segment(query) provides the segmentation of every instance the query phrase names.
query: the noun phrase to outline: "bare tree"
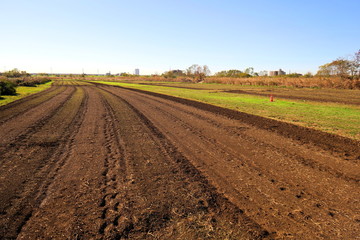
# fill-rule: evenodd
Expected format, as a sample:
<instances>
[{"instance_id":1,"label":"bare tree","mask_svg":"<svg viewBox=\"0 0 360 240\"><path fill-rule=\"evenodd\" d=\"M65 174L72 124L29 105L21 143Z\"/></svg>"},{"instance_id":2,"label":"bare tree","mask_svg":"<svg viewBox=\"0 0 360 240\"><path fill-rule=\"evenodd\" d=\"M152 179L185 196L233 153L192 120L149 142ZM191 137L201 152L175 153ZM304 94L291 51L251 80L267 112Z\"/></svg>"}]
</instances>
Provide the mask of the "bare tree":
<instances>
[{"instance_id":1,"label":"bare tree","mask_svg":"<svg viewBox=\"0 0 360 240\"><path fill-rule=\"evenodd\" d=\"M345 78L360 78L360 50L358 50L353 56L347 59L343 58L338 58L338 59L326 64L320 66L317 75L324 76L339 76Z\"/></svg>"},{"instance_id":2,"label":"bare tree","mask_svg":"<svg viewBox=\"0 0 360 240\"><path fill-rule=\"evenodd\" d=\"M325 64L319 67L318 75L327 76L333 76L348 77L351 73L351 65L352 65L351 61L342 58L338 58L338 59L333 61L330 63Z\"/></svg>"},{"instance_id":3,"label":"bare tree","mask_svg":"<svg viewBox=\"0 0 360 240\"><path fill-rule=\"evenodd\" d=\"M250 75L254 75L254 68L253 67L249 67L247 68L246 68L244 72Z\"/></svg>"},{"instance_id":4,"label":"bare tree","mask_svg":"<svg viewBox=\"0 0 360 240\"><path fill-rule=\"evenodd\" d=\"M360 50L358 50L354 55L352 63L353 67L354 75L355 76L358 78L360 78Z\"/></svg>"},{"instance_id":5,"label":"bare tree","mask_svg":"<svg viewBox=\"0 0 360 240\"><path fill-rule=\"evenodd\" d=\"M192 64L186 71L186 73L188 76L193 78L195 82L202 82L205 78L206 76L210 75L210 71L207 65L201 66L197 64Z\"/></svg>"}]
</instances>

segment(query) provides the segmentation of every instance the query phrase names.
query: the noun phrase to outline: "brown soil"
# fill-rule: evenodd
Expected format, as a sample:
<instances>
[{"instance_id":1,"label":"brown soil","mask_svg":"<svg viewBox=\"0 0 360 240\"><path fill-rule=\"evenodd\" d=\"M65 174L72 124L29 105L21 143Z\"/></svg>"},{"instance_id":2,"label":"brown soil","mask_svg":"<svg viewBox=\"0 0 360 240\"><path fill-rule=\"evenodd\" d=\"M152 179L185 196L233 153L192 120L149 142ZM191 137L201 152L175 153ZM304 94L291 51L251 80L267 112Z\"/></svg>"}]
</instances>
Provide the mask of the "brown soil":
<instances>
[{"instance_id":1,"label":"brown soil","mask_svg":"<svg viewBox=\"0 0 360 240\"><path fill-rule=\"evenodd\" d=\"M100 85L92 86L74 82L66 86L54 86L49 90L0 109L0 239L225 239L355 239L360 235L359 184L360 143L348 139L196 102L158 94Z\"/></svg>"}]
</instances>

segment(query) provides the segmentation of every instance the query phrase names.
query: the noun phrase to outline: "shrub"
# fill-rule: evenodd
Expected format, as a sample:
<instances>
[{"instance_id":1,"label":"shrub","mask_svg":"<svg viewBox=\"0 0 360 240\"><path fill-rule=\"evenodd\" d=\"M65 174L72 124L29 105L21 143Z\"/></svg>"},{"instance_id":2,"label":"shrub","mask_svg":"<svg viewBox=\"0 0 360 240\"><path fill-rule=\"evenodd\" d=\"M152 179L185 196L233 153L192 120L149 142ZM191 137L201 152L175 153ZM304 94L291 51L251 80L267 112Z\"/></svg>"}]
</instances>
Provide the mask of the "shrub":
<instances>
[{"instance_id":1,"label":"shrub","mask_svg":"<svg viewBox=\"0 0 360 240\"><path fill-rule=\"evenodd\" d=\"M16 79L16 85L18 86L35 87L38 85L46 83L52 80L50 79L45 77L43 78L30 78Z\"/></svg>"},{"instance_id":2,"label":"shrub","mask_svg":"<svg viewBox=\"0 0 360 240\"><path fill-rule=\"evenodd\" d=\"M15 69L5 72L2 73L2 75L8 78L27 77L31 75L25 71L19 71L16 67Z\"/></svg>"},{"instance_id":3,"label":"shrub","mask_svg":"<svg viewBox=\"0 0 360 240\"><path fill-rule=\"evenodd\" d=\"M13 83L8 81L0 81L0 95L16 95L16 91L15 86L17 86Z\"/></svg>"}]
</instances>

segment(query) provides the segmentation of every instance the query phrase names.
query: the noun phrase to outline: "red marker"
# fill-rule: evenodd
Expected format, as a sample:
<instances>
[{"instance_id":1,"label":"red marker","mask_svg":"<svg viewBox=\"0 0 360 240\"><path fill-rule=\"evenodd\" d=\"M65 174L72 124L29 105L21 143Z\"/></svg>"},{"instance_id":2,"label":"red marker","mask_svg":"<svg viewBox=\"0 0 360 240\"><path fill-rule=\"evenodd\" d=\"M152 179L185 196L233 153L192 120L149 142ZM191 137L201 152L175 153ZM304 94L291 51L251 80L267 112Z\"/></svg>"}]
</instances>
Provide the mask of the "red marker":
<instances>
[{"instance_id":1,"label":"red marker","mask_svg":"<svg viewBox=\"0 0 360 240\"><path fill-rule=\"evenodd\" d=\"M273 102L274 101L273 96L271 93L270 98L270 102Z\"/></svg>"}]
</instances>

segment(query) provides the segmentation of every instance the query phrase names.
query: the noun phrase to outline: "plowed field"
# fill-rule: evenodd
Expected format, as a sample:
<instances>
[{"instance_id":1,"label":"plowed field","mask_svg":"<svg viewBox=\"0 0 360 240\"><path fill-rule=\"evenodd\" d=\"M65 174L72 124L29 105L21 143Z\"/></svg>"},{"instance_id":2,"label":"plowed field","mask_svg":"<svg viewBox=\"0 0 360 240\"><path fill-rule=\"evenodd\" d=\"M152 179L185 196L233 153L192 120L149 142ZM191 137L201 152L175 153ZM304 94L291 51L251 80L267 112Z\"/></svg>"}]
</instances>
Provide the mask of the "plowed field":
<instances>
[{"instance_id":1,"label":"plowed field","mask_svg":"<svg viewBox=\"0 0 360 240\"><path fill-rule=\"evenodd\" d=\"M48 90L0 108L0 239L349 239L360 239L360 144L356 141L292 125L192 101L142 91L102 85L85 84L75 82L59 82Z\"/></svg>"}]
</instances>

